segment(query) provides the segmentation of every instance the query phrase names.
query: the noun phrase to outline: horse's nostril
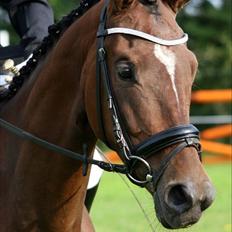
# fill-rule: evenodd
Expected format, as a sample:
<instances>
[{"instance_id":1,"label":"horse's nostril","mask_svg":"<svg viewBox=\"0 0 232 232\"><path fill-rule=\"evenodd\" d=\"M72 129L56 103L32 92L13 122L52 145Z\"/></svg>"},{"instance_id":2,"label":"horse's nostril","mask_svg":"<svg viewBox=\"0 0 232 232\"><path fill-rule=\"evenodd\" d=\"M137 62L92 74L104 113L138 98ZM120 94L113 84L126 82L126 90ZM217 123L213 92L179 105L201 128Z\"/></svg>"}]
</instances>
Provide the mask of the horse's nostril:
<instances>
[{"instance_id":1,"label":"horse's nostril","mask_svg":"<svg viewBox=\"0 0 232 232\"><path fill-rule=\"evenodd\" d=\"M168 206L169 207L179 213L182 213L186 211L193 206L193 198L189 191L188 190L184 185L179 184L171 187L167 193L166 202Z\"/></svg>"},{"instance_id":2,"label":"horse's nostril","mask_svg":"<svg viewBox=\"0 0 232 232\"><path fill-rule=\"evenodd\" d=\"M211 205L211 201L207 200L209 199L204 199L201 203L201 210L203 211L209 207Z\"/></svg>"},{"instance_id":3,"label":"horse's nostril","mask_svg":"<svg viewBox=\"0 0 232 232\"><path fill-rule=\"evenodd\" d=\"M184 190L182 186L183 185L177 185L170 189L170 191L168 196L168 200L173 203L173 204L179 206L177 205L181 205L184 204L187 200L186 192Z\"/></svg>"}]
</instances>

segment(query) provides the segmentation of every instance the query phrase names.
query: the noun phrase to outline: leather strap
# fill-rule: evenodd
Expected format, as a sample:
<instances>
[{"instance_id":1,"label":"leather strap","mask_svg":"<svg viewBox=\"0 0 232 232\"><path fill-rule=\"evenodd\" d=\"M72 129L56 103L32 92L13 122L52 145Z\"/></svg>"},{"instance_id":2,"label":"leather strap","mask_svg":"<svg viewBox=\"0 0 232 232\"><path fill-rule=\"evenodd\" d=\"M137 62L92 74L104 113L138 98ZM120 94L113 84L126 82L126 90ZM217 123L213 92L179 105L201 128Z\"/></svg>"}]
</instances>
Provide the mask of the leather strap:
<instances>
[{"instance_id":1,"label":"leather strap","mask_svg":"<svg viewBox=\"0 0 232 232\"><path fill-rule=\"evenodd\" d=\"M44 140L22 129L17 127L10 123L2 119L0 119L0 127L1 127L14 134L18 137L31 142L49 150L66 156L68 157L82 162L83 166L83 175L87 175L87 169L89 164L93 164L98 166L104 170L106 171L119 173L126 174L128 173L127 167L124 165L107 163L107 162L91 159L88 158L86 152L86 148L84 144L83 149L83 154L77 153L65 148L54 144Z\"/></svg>"},{"instance_id":2,"label":"leather strap","mask_svg":"<svg viewBox=\"0 0 232 232\"><path fill-rule=\"evenodd\" d=\"M162 45L167 46L174 46L186 43L188 40L188 36L185 32L181 38L168 40L159 38L159 37L154 36L141 31L128 28L120 27L116 27L114 28L110 28L103 30L99 31L97 35L99 37L105 37L114 34L122 34L131 35L137 37L142 38L151 42Z\"/></svg>"},{"instance_id":3,"label":"leather strap","mask_svg":"<svg viewBox=\"0 0 232 232\"><path fill-rule=\"evenodd\" d=\"M153 171L153 185L155 189L156 190L158 183L160 179L169 165L170 164L170 160L172 159L181 152L184 148L189 147L193 147L197 149L198 153L199 154L200 154L198 148L196 146L196 141L192 141L190 142L191 138L189 141L184 141L177 146L162 160L160 165L158 169L158 170ZM197 141L198 144L200 142L198 141ZM201 160L201 156L199 155L200 156L200 160Z\"/></svg>"},{"instance_id":4,"label":"leather strap","mask_svg":"<svg viewBox=\"0 0 232 232\"><path fill-rule=\"evenodd\" d=\"M184 141L186 141L189 139L193 140L197 143L199 143L199 131L196 127L191 124L187 124L189 125L179 125L160 132L154 135L148 139L137 145L136 146L133 151L136 155L146 157L150 155L151 153L154 154L166 148Z\"/></svg>"},{"instance_id":5,"label":"leather strap","mask_svg":"<svg viewBox=\"0 0 232 232\"><path fill-rule=\"evenodd\" d=\"M102 37L97 39L97 43L96 60L96 106L97 112L98 128L99 126L102 141L103 141L108 145L106 137L103 119L102 110L102 104L101 99L102 101L101 90L102 84L101 80L102 72L101 68L103 64L105 57L103 46L104 48L104 38ZM98 31L104 31L106 20L106 11L108 3L108 1L105 1L103 8L100 15L99 25L98 27Z\"/></svg>"}]
</instances>

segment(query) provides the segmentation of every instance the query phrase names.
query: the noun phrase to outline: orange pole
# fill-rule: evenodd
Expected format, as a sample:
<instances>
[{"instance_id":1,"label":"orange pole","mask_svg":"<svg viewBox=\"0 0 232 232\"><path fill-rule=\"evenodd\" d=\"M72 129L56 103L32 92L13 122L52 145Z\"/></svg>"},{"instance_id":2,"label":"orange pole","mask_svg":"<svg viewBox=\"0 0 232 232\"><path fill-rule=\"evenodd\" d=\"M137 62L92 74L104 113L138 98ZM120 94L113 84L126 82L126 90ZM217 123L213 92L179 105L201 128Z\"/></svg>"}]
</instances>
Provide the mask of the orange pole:
<instances>
[{"instance_id":1,"label":"orange pole","mask_svg":"<svg viewBox=\"0 0 232 232\"><path fill-rule=\"evenodd\" d=\"M203 156L203 163L208 164L219 164L219 163L221 164L231 162L231 159L225 156L215 155L205 155L207 156Z\"/></svg>"},{"instance_id":2,"label":"orange pole","mask_svg":"<svg viewBox=\"0 0 232 232\"><path fill-rule=\"evenodd\" d=\"M107 159L109 159L110 162L115 163L122 163L122 161L116 152L112 151L110 151L106 153Z\"/></svg>"},{"instance_id":3,"label":"orange pole","mask_svg":"<svg viewBox=\"0 0 232 232\"><path fill-rule=\"evenodd\" d=\"M223 125L207 129L206 129L202 131L201 132L201 138L204 139L216 139L232 136L232 124L227 124L229 125Z\"/></svg>"},{"instance_id":4,"label":"orange pole","mask_svg":"<svg viewBox=\"0 0 232 232\"><path fill-rule=\"evenodd\" d=\"M227 102L231 102L232 100L232 89L226 89L224 90L206 90L194 91L192 94L192 102L195 103L210 103Z\"/></svg>"},{"instance_id":5,"label":"orange pole","mask_svg":"<svg viewBox=\"0 0 232 232\"><path fill-rule=\"evenodd\" d=\"M229 157L231 160L232 156L232 146L230 145L220 143L216 142L212 142L207 140L201 140L202 148L203 146L203 151L207 151L209 152L216 153Z\"/></svg>"}]
</instances>

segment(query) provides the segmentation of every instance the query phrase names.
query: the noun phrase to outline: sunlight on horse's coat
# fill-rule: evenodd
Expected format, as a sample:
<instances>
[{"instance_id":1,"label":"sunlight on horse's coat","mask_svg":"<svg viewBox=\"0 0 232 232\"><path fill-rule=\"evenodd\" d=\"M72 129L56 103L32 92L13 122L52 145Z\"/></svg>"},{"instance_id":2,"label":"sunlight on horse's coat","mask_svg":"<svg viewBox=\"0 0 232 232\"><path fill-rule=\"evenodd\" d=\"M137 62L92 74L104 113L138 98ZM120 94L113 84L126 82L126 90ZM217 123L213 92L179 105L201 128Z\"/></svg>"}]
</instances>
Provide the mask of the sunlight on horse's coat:
<instances>
[{"instance_id":1,"label":"sunlight on horse's coat","mask_svg":"<svg viewBox=\"0 0 232 232\"><path fill-rule=\"evenodd\" d=\"M172 85L172 87L174 91L176 97L177 103L178 107L179 105L179 99L176 86L175 83L175 73L176 57L174 53L169 49L166 47L162 46L158 44L155 44L154 47L154 54L159 60L165 66L168 73L170 77Z\"/></svg>"}]
</instances>

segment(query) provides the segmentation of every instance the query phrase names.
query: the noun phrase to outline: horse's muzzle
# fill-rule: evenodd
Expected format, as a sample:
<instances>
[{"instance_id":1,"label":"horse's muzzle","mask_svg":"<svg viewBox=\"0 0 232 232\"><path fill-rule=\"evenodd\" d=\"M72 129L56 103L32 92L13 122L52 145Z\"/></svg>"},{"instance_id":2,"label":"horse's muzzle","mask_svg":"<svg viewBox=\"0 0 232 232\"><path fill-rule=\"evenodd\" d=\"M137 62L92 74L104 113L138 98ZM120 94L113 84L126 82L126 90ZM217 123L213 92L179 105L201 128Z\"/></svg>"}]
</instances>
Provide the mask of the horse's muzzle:
<instances>
[{"instance_id":1,"label":"horse's muzzle","mask_svg":"<svg viewBox=\"0 0 232 232\"><path fill-rule=\"evenodd\" d=\"M209 181L205 181L201 186L202 190L200 191L198 190L196 185L191 182L181 183L173 182L167 185L163 192L158 190L155 196L155 202L157 215L159 219L163 226L167 228L172 229L184 228L194 224L199 220L201 216L203 211L210 206L214 199L215 195L215 191L212 185Z\"/></svg>"}]
</instances>

